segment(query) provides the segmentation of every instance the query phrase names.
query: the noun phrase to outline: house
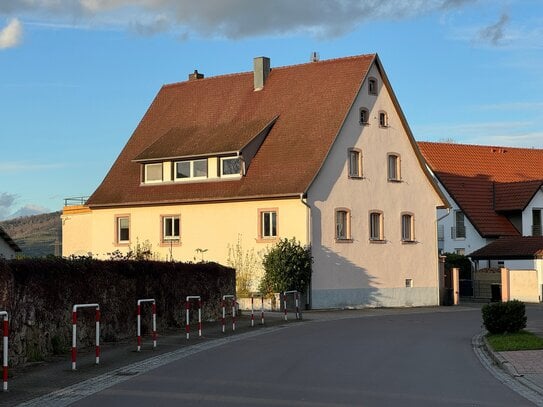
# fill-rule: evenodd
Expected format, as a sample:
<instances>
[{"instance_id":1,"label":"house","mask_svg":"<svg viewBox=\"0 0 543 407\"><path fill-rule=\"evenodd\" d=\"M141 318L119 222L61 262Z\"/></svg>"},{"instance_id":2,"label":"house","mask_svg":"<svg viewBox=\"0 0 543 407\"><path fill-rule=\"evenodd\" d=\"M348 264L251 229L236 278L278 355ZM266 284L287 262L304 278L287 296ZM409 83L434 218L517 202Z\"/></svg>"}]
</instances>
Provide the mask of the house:
<instances>
[{"instance_id":1,"label":"house","mask_svg":"<svg viewBox=\"0 0 543 407\"><path fill-rule=\"evenodd\" d=\"M543 250L542 225L543 197L543 149L535 149L441 143L419 142L419 147L451 206L451 211L438 210L439 251L469 255L475 263L476 270L498 268L504 267L513 270L532 270L535 277L534 286L540 296L543 282L543 273L539 257ZM474 285L479 278L474 278ZM500 282L498 274L496 282Z\"/></svg>"},{"instance_id":2,"label":"house","mask_svg":"<svg viewBox=\"0 0 543 407\"><path fill-rule=\"evenodd\" d=\"M238 241L244 252L263 253L281 238L295 238L305 245L310 245L314 261L309 300L313 308L380 306L434 305L439 303L438 260L436 230L436 208L449 205L427 169L377 54L372 54L272 68L267 57L254 58L254 71L207 78L196 70L187 81L163 86L101 184L84 205L66 206L63 211L63 256L90 254L103 259L116 250L124 252L143 242L151 243L153 252L162 259L190 260L194 258L228 263L230 250Z\"/></svg>"},{"instance_id":3,"label":"house","mask_svg":"<svg viewBox=\"0 0 543 407\"><path fill-rule=\"evenodd\" d=\"M21 253L22 250L20 248L12 239L4 229L0 225L0 258L11 259L16 257L17 253Z\"/></svg>"}]
</instances>

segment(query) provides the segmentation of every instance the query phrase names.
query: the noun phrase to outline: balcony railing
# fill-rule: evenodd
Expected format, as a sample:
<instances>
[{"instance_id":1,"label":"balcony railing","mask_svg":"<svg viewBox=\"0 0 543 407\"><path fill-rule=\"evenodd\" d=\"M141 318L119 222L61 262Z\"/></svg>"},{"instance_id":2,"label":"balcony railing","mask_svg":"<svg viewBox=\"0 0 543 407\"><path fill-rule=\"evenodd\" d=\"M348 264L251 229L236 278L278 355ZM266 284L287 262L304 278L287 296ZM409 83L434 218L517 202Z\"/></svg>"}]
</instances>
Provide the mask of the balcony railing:
<instances>
[{"instance_id":1,"label":"balcony railing","mask_svg":"<svg viewBox=\"0 0 543 407\"><path fill-rule=\"evenodd\" d=\"M88 196L84 196L82 197L75 197L65 198L64 201L64 206L72 206L85 205L89 197Z\"/></svg>"},{"instance_id":2,"label":"balcony railing","mask_svg":"<svg viewBox=\"0 0 543 407\"><path fill-rule=\"evenodd\" d=\"M456 239L462 238L466 238L466 230L465 226L459 226L455 227L451 227L451 238Z\"/></svg>"},{"instance_id":3,"label":"balcony railing","mask_svg":"<svg viewBox=\"0 0 543 407\"><path fill-rule=\"evenodd\" d=\"M540 225L532 225L532 236L542 236L542 226Z\"/></svg>"}]
</instances>

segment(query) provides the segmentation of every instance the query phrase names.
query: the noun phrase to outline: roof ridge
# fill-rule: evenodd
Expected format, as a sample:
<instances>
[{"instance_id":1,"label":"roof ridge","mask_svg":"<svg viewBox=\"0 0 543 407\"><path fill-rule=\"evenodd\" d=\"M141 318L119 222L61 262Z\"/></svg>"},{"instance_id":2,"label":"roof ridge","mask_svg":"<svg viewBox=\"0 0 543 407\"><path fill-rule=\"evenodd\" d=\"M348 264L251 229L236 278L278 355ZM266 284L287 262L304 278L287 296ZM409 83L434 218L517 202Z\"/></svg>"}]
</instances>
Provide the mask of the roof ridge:
<instances>
[{"instance_id":1,"label":"roof ridge","mask_svg":"<svg viewBox=\"0 0 543 407\"><path fill-rule=\"evenodd\" d=\"M369 54L363 54L344 57L333 58L324 60L305 62L297 64L288 65L273 67L271 67L271 71L276 70L280 70L300 67L302 66L318 64L324 64L337 62L358 59L365 57L375 57L378 53L373 53ZM165 84L161 87L166 88L173 87L189 83L197 83L214 79L222 79L230 77L240 76L254 73L251 71L244 71L242 72L238 72L223 74L200 78L195 80L187 80Z\"/></svg>"},{"instance_id":2,"label":"roof ridge","mask_svg":"<svg viewBox=\"0 0 543 407\"><path fill-rule=\"evenodd\" d=\"M440 142L430 141L417 141L417 143L422 143L447 146L463 146L468 147L493 148L516 150L540 151L543 151L543 148L536 148L508 146L492 145L477 144L457 143Z\"/></svg>"}]
</instances>

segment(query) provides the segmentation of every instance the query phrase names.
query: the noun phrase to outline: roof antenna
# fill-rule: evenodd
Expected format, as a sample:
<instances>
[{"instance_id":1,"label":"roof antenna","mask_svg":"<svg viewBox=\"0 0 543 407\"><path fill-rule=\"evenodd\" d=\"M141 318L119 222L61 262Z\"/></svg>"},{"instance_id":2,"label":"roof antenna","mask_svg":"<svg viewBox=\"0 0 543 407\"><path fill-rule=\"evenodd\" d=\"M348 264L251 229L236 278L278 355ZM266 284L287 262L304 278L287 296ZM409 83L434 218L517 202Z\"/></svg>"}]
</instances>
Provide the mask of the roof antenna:
<instances>
[{"instance_id":1,"label":"roof antenna","mask_svg":"<svg viewBox=\"0 0 543 407\"><path fill-rule=\"evenodd\" d=\"M313 51L310 56L310 62L318 62L320 59L320 57L318 53L319 52Z\"/></svg>"}]
</instances>

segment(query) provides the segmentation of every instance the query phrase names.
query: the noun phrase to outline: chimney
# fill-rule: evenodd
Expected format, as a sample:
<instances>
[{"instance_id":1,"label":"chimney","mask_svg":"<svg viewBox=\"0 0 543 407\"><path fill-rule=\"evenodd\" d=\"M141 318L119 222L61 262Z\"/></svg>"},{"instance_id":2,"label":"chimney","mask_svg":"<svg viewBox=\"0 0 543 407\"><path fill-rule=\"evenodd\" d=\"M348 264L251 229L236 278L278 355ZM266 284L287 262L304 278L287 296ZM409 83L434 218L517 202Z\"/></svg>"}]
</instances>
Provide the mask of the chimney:
<instances>
[{"instance_id":1,"label":"chimney","mask_svg":"<svg viewBox=\"0 0 543 407\"><path fill-rule=\"evenodd\" d=\"M194 73L189 74L188 76L188 80L191 81L200 79L204 78L204 74L198 72L198 70L194 70Z\"/></svg>"},{"instance_id":2,"label":"chimney","mask_svg":"<svg viewBox=\"0 0 543 407\"><path fill-rule=\"evenodd\" d=\"M263 90L265 82L270 72L270 59L267 57L255 57L254 60L254 90L256 91Z\"/></svg>"}]
</instances>

